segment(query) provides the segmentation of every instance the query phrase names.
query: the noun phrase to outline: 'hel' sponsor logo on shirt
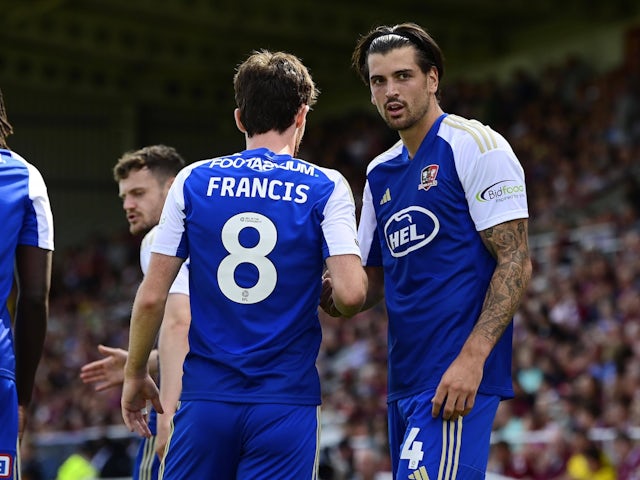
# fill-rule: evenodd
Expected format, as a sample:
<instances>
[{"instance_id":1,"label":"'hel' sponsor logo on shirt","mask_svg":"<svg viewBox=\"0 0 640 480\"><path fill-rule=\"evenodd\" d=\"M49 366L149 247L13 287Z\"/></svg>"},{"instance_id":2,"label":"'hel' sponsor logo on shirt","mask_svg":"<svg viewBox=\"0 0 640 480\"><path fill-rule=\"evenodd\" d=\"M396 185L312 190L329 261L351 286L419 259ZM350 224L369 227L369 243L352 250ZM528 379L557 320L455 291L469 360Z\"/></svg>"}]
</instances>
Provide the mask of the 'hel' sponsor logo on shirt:
<instances>
[{"instance_id":1,"label":"'hel' sponsor logo on shirt","mask_svg":"<svg viewBox=\"0 0 640 480\"><path fill-rule=\"evenodd\" d=\"M498 201L506 200L515 196L521 196L525 194L525 189L524 185L500 185L514 180L503 180L496 183L477 193L475 197L477 201L481 202Z\"/></svg>"},{"instance_id":2,"label":"'hel' sponsor logo on shirt","mask_svg":"<svg viewBox=\"0 0 640 480\"><path fill-rule=\"evenodd\" d=\"M433 212L418 206L412 206L395 213L387 221L384 228L386 243L393 257L401 257L430 243L439 231L439 221Z\"/></svg>"},{"instance_id":3,"label":"'hel' sponsor logo on shirt","mask_svg":"<svg viewBox=\"0 0 640 480\"><path fill-rule=\"evenodd\" d=\"M13 478L12 456L7 454L0 454L0 479L5 478Z\"/></svg>"},{"instance_id":4,"label":"'hel' sponsor logo on shirt","mask_svg":"<svg viewBox=\"0 0 640 480\"><path fill-rule=\"evenodd\" d=\"M418 185L418 189L422 189L426 191L433 187L438 185L436 178L439 168L439 166L435 164L431 164L426 167L421 171L421 175L420 184Z\"/></svg>"}]
</instances>

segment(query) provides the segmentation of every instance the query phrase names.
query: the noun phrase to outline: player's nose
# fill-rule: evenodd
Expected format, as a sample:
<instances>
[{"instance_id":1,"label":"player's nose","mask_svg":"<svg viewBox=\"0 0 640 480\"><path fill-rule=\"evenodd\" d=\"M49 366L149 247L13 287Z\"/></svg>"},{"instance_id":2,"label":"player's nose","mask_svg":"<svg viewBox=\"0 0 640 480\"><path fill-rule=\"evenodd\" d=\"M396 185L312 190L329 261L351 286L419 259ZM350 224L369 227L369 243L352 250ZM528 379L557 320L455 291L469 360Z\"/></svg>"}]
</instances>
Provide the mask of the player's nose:
<instances>
[{"instance_id":1,"label":"player's nose","mask_svg":"<svg viewBox=\"0 0 640 480\"><path fill-rule=\"evenodd\" d=\"M125 196L123 200L123 209L126 211L132 210L133 209L135 205L135 201L130 197L129 196Z\"/></svg>"},{"instance_id":2,"label":"player's nose","mask_svg":"<svg viewBox=\"0 0 640 480\"><path fill-rule=\"evenodd\" d=\"M392 80L391 80L387 82L385 94L386 94L387 98L392 98L397 97L399 93L398 91L397 84Z\"/></svg>"}]
</instances>

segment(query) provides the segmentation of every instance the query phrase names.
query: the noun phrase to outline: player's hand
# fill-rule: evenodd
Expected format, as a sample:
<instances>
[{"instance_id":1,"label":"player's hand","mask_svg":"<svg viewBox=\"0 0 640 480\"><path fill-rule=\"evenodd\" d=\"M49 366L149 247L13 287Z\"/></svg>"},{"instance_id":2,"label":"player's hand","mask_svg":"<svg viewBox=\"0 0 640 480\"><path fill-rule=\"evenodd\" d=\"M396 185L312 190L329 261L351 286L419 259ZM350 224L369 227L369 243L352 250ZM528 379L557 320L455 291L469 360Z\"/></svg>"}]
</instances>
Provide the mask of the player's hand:
<instances>
[{"instance_id":1,"label":"player's hand","mask_svg":"<svg viewBox=\"0 0 640 480\"><path fill-rule=\"evenodd\" d=\"M467 415L473 407L475 402L476 394L483 376L483 370L484 362L480 362L473 358L458 356L445 372L441 379L432 402L432 415L435 419L442 413L443 420L456 420L458 417Z\"/></svg>"},{"instance_id":2,"label":"player's hand","mask_svg":"<svg viewBox=\"0 0 640 480\"><path fill-rule=\"evenodd\" d=\"M148 418L147 401L149 400L158 413L163 413L163 409L159 397L159 392L158 388L149 374L144 377L134 378L125 378L123 385L123 390L121 400L121 409L124 422L131 432L135 432L143 436L148 438L152 435L148 425Z\"/></svg>"},{"instance_id":3,"label":"player's hand","mask_svg":"<svg viewBox=\"0 0 640 480\"><path fill-rule=\"evenodd\" d=\"M326 271L322 278L322 287L320 299L320 307L329 315L333 317L338 317L342 316L335 306L332 295L333 293L331 278L329 275L328 271Z\"/></svg>"},{"instance_id":4,"label":"player's hand","mask_svg":"<svg viewBox=\"0 0 640 480\"><path fill-rule=\"evenodd\" d=\"M162 414L157 414L157 427L155 447L156 449L156 453L161 461L163 460L166 446L168 441L170 429L170 425L173 415L168 413Z\"/></svg>"},{"instance_id":5,"label":"player's hand","mask_svg":"<svg viewBox=\"0 0 640 480\"><path fill-rule=\"evenodd\" d=\"M98 350L105 358L86 364L81 368L80 375L81 380L86 384L94 384L94 388L97 393L123 384L124 377L123 369L126 362L128 353L126 350L99 345Z\"/></svg>"}]
</instances>

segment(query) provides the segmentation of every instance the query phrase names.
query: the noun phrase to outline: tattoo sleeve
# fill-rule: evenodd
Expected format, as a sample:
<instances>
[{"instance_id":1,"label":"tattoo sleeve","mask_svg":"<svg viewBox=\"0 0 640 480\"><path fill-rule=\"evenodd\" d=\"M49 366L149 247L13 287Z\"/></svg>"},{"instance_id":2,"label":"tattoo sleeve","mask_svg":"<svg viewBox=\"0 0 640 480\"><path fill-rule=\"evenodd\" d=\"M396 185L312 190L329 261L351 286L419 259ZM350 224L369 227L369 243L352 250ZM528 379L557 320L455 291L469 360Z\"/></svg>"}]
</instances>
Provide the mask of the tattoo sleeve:
<instances>
[{"instance_id":1,"label":"tattoo sleeve","mask_svg":"<svg viewBox=\"0 0 640 480\"><path fill-rule=\"evenodd\" d=\"M474 334L480 335L493 345L497 342L509 324L519 306L532 274L532 269L528 243L528 223L526 219L518 219L494 226L480 232L483 243L496 260L497 265L490 282L484 301L482 311L474 329Z\"/></svg>"}]
</instances>

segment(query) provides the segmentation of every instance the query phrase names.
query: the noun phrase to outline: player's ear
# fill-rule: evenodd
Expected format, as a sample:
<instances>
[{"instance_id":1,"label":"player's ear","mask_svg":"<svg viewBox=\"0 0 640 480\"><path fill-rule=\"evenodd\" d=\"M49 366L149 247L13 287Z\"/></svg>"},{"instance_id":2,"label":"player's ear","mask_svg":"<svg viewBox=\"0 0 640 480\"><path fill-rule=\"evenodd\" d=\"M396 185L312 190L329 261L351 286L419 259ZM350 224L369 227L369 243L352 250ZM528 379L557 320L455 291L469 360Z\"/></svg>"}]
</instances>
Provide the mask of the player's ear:
<instances>
[{"instance_id":1,"label":"player's ear","mask_svg":"<svg viewBox=\"0 0 640 480\"><path fill-rule=\"evenodd\" d=\"M434 65L429 71L427 74L430 88L433 92L437 92L439 85L439 77L437 69Z\"/></svg>"},{"instance_id":2,"label":"player's ear","mask_svg":"<svg viewBox=\"0 0 640 480\"><path fill-rule=\"evenodd\" d=\"M375 105L375 99L373 93L372 93L370 98L370 102L374 105Z\"/></svg>"},{"instance_id":3,"label":"player's ear","mask_svg":"<svg viewBox=\"0 0 640 480\"><path fill-rule=\"evenodd\" d=\"M234 111L234 119L237 127L240 131L241 132L246 134L246 129L242 123L240 116L240 111L237 107Z\"/></svg>"},{"instance_id":4,"label":"player's ear","mask_svg":"<svg viewBox=\"0 0 640 480\"><path fill-rule=\"evenodd\" d=\"M309 112L310 108L309 106L305 104L306 105L302 105L296 115L295 120L295 128L299 128L303 126L306 120L307 113Z\"/></svg>"}]
</instances>

